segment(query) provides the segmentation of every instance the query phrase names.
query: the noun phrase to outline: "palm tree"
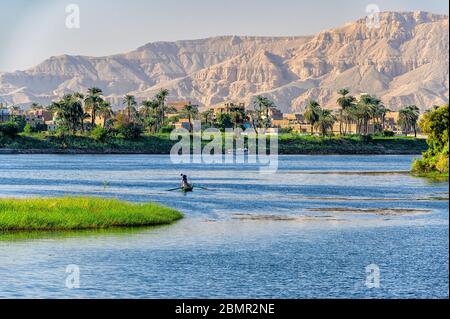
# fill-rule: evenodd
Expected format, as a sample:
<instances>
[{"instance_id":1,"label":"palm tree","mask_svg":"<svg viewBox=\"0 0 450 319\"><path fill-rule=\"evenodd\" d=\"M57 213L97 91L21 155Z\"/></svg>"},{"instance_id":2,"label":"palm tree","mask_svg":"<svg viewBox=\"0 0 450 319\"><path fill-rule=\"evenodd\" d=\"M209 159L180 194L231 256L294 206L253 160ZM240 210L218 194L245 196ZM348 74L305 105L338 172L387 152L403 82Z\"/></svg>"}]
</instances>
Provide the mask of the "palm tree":
<instances>
[{"instance_id":1,"label":"palm tree","mask_svg":"<svg viewBox=\"0 0 450 319\"><path fill-rule=\"evenodd\" d=\"M158 121L158 111L159 105L158 101L154 100L145 100L147 101L143 101L141 107L140 111L144 119L144 126L145 126L150 129L154 129L155 132L158 131L157 123Z\"/></svg>"},{"instance_id":2,"label":"palm tree","mask_svg":"<svg viewBox=\"0 0 450 319\"><path fill-rule=\"evenodd\" d=\"M85 113L81 116L80 120L81 130L83 134L85 131L85 121L89 119L90 117L91 119L91 115L89 113L83 112Z\"/></svg>"},{"instance_id":3,"label":"palm tree","mask_svg":"<svg viewBox=\"0 0 450 319\"><path fill-rule=\"evenodd\" d=\"M412 127L413 130L416 138L417 136L417 123L420 115L420 111L418 107L414 105L410 105L404 107L400 109L399 114L399 124L406 136L409 132Z\"/></svg>"},{"instance_id":4,"label":"palm tree","mask_svg":"<svg viewBox=\"0 0 450 319\"><path fill-rule=\"evenodd\" d=\"M314 125L316 129L320 131L324 137L327 134L328 130L332 129L334 124L336 121L336 119L331 110L324 109L320 109L319 113L319 117L317 121L316 121Z\"/></svg>"},{"instance_id":5,"label":"palm tree","mask_svg":"<svg viewBox=\"0 0 450 319\"><path fill-rule=\"evenodd\" d=\"M254 98L253 104L254 112L252 112L252 119L254 128L255 128L256 133L258 128L266 128L270 127L271 123L270 124L269 110L274 107L273 101L263 96L259 95Z\"/></svg>"},{"instance_id":6,"label":"palm tree","mask_svg":"<svg viewBox=\"0 0 450 319\"><path fill-rule=\"evenodd\" d=\"M67 128L71 133L75 134L78 128L78 127L82 127L82 122L85 115L81 102L78 98L73 95L67 94L59 101L53 103L49 106L49 110L56 113L57 117L61 122L63 127Z\"/></svg>"},{"instance_id":7,"label":"palm tree","mask_svg":"<svg viewBox=\"0 0 450 319\"><path fill-rule=\"evenodd\" d=\"M237 109L233 111L232 111L230 115L234 126L234 128L236 128L243 125L247 117L245 111L244 111L241 109ZM268 119L268 113L266 116L267 116ZM271 123L266 123L269 124Z\"/></svg>"},{"instance_id":8,"label":"palm tree","mask_svg":"<svg viewBox=\"0 0 450 319\"><path fill-rule=\"evenodd\" d=\"M384 106L386 105L381 104L377 105L375 112L375 120L378 125L379 129L379 131L384 132L385 130L386 114L392 111Z\"/></svg>"},{"instance_id":9,"label":"palm tree","mask_svg":"<svg viewBox=\"0 0 450 319\"><path fill-rule=\"evenodd\" d=\"M353 106L356 99L352 96L346 96L350 93L348 89L342 89L338 91L338 93L342 97L338 98L337 103L340 107L339 112L340 130L340 134L346 134L348 122L350 121L350 117L348 116L350 108ZM345 123L346 128L343 131L343 123Z\"/></svg>"},{"instance_id":10,"label":"palm tree","mask_svg":"<svg viewBox=\"0 0 450 319\"><path fill-rule=\"evenodd\" d=\"M305 119L311 126L311 135L315 134L314 133L314 127L316 123L319 119L321 112L320 104L314 100L310 100L308 104L306 111L304 114Z\"/></svg>"},{"instance_id":11,"label":"palm tree","mask_svg":"<svg viewBox=\"0 0 450 319\"><path fill-rule=\"evenodd\" d=\"M132 95L128 95L128 94L124 96L123 100L123 104L126 105L125 110L127 114L127 118L128 122L132 122L133 118L136 113L136 109L137 103L135 97Z\"/></svg>"},{"instance_id":12,"label":"palm tree","mask_svg":"<svg viewBox=\"0 0 450 319\"><path fill-rule=\"evenodd\" d=\"M98 110L99 112L100 104L104 101L101 97L102 93L103 94L102 90L96 87L93 87L88 89L88 94L84 101L85 102L86 110L91 112L91 122L92 126L94 126L97 115ZM79 98L83 98L82 94L77 93L77 94Z\"/></svg>"},{"instance_id":13,"label":"palm tree","mask_svg":"<svg viewBox=\"0 0 450 319\"><path fill-rule=\"evenodd\" d=\"M165 119L165 103L167 98L169 94L169 91L166 89L162 89L157 93L156 97L155 97L159 104L159 125L160 127L164 125Z\"/></svg>"},{"instance_id":14,"label":"palm tree","mask_svg":"<svg viewBox=\"0 0 450 319\"><path fill-rule=\"evenodd\" d=\"M107 122L113 118L114 117L114 113L113 111L110 103L106 101L102 101L100 105L99 106L99 114L103 119L103 126L104 128L107 126Z\"/></svg>"},{"instance_id":15,"label":"palm tree","mask_svg":"<svg viewBox=\"0 0 450 319\"><path fill-rule=\"evenodd\" d=\"M189 122L189 130L191 134L193 131L193 125L192 121L198 117L198 105L192 105L190 101L188 104L184 106L181 112L181 114L187 117Z\"/></svg>"},{"instance_id":16,"label":"palm tree","mask_svg":"<svg viewBox=\"0 0 450 319\"><path fill-rule=\"evenodd\" d=\"M361 131L361 127L365 128L364 129L364 134L367 135L369 134L369 122L376 117L377 111L381 104L381 100L374 96L366 94L361 96L358 102L356 111L355 115L358 121L358 130Z\"/></svg>"},{"instance_id":17,"label":"palm tree","mask_svg":"<svg viewBox=\"0 0 450 319\"><path fill-rule=\"evenodd\" d=\"M214 111L211 109L208 110L201 113L201 119L203 123L204 123L206 127L210 127L210 125L212 125L214 121Z\"/></svg>"},{"instance_id":18,"label":"palm tree","mask_svg":"<svg viewBox=\"0 0 450 319\"><path fill-rule=\"evenodd\" d=\"M415 105L410 105L409 107L411 114L410 120L413 128L415 137L417 138L417 124L420 117L420 109Z\"/></svg>"}]
</instances>

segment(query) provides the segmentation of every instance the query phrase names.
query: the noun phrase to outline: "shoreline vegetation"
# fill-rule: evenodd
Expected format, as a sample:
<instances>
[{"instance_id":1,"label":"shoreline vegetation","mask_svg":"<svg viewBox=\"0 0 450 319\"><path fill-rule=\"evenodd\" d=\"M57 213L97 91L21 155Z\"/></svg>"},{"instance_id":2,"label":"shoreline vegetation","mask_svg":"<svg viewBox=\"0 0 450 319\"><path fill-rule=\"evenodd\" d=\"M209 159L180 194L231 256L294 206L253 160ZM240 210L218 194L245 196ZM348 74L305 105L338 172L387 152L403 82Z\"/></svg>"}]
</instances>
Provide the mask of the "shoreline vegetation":
<instances>
[{"instance_id":1,"label":"shoreline vegetation","mask_svg":"<svg viewBox=\"0 0 450 319\"><path fill-rule=\"evenodd\" d=\"M135 140L131 140L119 137L111 137L100 141L88 136L80 135L49 135L45 133L21 133L14 137L0 137L0 154L133 154L168 155L173 147L179 140L173 141L169 138L171 133L146 134ZM281 133L278 139L279 155L286 155L408 155L419 155L429 149L425 139L410 137L355 136L326 136L328 137ZM210 142L202 141L203 147Z\"/></svg>"},{"instance_id":2,"label":"shoreline vegetation","mask_svg":"<svg viewBox=\"0 0 450 319\"><path fill-rule=\"evenodd\" d=\"M339 97L336 102L337 110L327 109L314 100L308 102L302 114L283 114L269 98L264 96L255 96L249 109L243 104L225 103L226 107L210 108L201 113L199 106L187 101L185 105L171 105L168 101L169 91L163 88L151 99L140 101L133 95L124 95L122 102L123 107L116 112L99 87L92 87L87 90L86 94L79 92L64 95L61 99L45 107L34 102L28 111L24 112L19 106L10 106L7 110L8 117L7 122L0 120L0 154L22 153L43 154L169 154L172 148L179 141L171 141L170 134L174 129L183 129L191 134L211 129L215 129L225 134L226 128L241 129L252 129L260 138L266 138L265 132L275 129L279 129L279 155L320 155L325 154L341 155L401 154L417 155L427 151L428 147L425 140L417 138L418 134L417 125L420 115L419 107L412 105L405 105L393 117L392 112L378 97L368 94L363 94L358 97L350 95L350 90L342 89L338 91ZM197 132L195 123L200 123L200 128ZM414 138L407 137L409 133L414 133ZM52 118L47 122L46 117Z\"/></svg>"},{"instance_id":3,"label":"shoreline vegetation","mask_svg":"<svg viewBox=\"0 0 450 319\"><path fill-rule=\"evenodd\" d=\"M421 130L428 135L427 144L428 142L429 147L428 151L423 153L422 159L415 160L412 167L412 173L419 177L426 177L436 179L448 179L449 175L449 105L448 104L438 107L437 105L433 110L424 114L419 123Z\"/></svg>"},{"instance_id":4,"label":"shoreline vegetation","mask_svg":"<svg viewBox=\"0 0 450 319\"><path fill-rule=\"evenodd\" d=\"M152 203L142 204L134 204L112 199L106 199L86 197L64 197L58 198L38 199L34 198L24 199L0 199L0 233L30 231L56 231L89 230L117 228L125 228L158 226L171 224L178 220L184 218L182 214L176 210Z\"/></svg>"}]
</instances>

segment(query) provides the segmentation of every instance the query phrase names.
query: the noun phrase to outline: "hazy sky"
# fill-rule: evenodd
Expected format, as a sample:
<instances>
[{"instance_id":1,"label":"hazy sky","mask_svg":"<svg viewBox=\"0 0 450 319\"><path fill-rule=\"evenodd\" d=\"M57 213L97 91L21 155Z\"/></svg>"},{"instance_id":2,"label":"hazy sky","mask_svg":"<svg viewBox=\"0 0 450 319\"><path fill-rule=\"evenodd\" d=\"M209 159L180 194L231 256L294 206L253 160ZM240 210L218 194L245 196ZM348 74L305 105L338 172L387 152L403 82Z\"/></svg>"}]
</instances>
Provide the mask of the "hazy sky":
<instances>
[{"instance_id":1,"label":"hazy sky","mask_svg":"<svg viewBox=\"0 0 450 319\"><path fill-rule=\"evenodd\" d=\"M28 68L53 55L74 54L100 56L129 51L149 42L201 38L222 35L264 35L271 36L294 35L308 35L358 19L366 15L366 5L376 3L382 11L413 11L420 10L448 14L449 5L447 0L278 0L71 0L0 0L0 72ZM77 4L80 9L80 29L70 29L66 28L66 7L70 4Z\"/></svg>"}]
</instances>

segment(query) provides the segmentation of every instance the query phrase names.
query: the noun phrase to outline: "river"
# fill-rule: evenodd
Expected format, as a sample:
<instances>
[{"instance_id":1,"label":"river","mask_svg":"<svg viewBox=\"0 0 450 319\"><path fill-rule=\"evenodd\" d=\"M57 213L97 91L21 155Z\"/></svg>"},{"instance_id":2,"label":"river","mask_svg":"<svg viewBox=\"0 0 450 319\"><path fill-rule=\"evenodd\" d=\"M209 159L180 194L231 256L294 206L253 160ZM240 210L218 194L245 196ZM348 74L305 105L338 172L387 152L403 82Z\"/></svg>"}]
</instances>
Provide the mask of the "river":
<instances>
[{"instance_id":1,"label":"river","mask_svg":"<svg viewBox=\"0 0 450 319\"><path fill-rule=\"evenodd\" d=\"M262 174L252 165L230 165L172 164L168 156L122 155L1 155L0 160L0 197L49 197L69 195L84 195L114 197L133 202L155 201L181 210L186 217L173 225L163 227L81 232L0 234L0 298L448 298L449 276L449 242L448 183L413 177L404 172L410 169L413 156L280 156L278 173ZM180 172L188 174L194 183L209 190L198 189L188 194L166 191L179 185ZM79 270L79 288L69 289L66 283L68 265L75 265Z\"/></svg>"}]
</instances>

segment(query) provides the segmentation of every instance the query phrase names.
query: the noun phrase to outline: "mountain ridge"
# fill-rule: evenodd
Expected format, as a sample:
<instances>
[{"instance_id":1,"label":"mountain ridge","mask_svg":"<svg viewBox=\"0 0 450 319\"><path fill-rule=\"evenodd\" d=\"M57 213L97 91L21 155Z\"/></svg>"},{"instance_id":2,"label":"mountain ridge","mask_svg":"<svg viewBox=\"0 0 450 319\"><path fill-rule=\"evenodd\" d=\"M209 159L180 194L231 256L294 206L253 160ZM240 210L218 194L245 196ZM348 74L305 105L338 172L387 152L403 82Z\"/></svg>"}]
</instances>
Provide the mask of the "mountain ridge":
<instances>
[{"instance_id":1,"label":"mountain ridge","mask_svg":"<svg viewBox=\"0 0 450 319\"><path fill-rule=\"evenodd\" d=\"M27 70L0 74L0 102L28 105L33 102L47 104L66 93L85 90L92 85L103 89L107 98L117 105L124 94L134 94L140 100L152 97L161 88L169 88L171 100L188 100L206 106L211 106L228 100L245 102L248 106L255 95L263 94L274 100L283 111L297 111L303 109L309 99L316 99L325 107L335 107L338 89L344 87L351 89L353 94L368 93L376 94L390 107L395 109L405 104L416 104L423 109L448 101L448 16L421 12L386 12L380 14L380 28L368 28L364 18L340 27L329 29L312 36L263 37L259 36L221 36L196 40L164 41L148 43L130 52L100 57L62 55L50 58Z\"/></svg>"}]
</instances>

